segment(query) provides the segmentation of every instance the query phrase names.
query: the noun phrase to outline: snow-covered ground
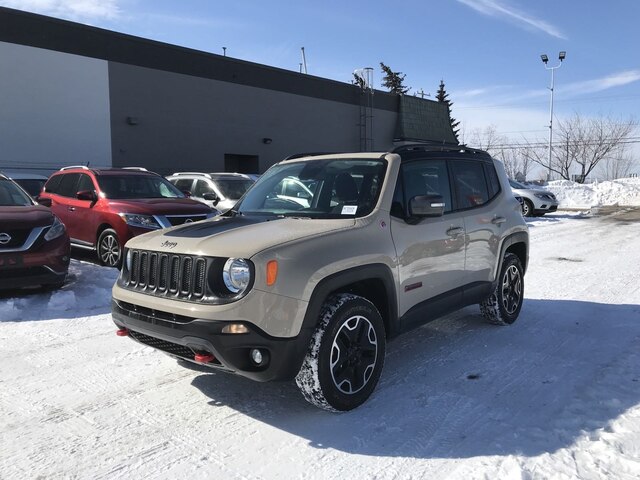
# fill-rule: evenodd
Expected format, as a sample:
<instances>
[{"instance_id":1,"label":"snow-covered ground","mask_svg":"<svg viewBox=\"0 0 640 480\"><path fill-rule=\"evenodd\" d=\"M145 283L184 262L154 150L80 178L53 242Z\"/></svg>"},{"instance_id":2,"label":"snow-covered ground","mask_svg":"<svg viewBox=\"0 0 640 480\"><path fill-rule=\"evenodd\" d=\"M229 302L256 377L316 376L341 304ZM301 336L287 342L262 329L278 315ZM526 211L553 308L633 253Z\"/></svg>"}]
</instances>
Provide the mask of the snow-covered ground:
<instances>
[{"instance_id":1,"label":"snow-covered ground","mask_svg":"<svg viewBox=\"0 0 640 480\"><path fill-rule=\"evenodd\" d=\"M526 300L518 322L508 328L486 325L474 306L391 341L380 385L370 400L356 411L335 415L308 406L292 383L259 384L233 375L187 370L165 355L117 336L109 315L110 289L117 272L85 262L72 261L72 281L59 292L0 297L0 479L53 478L244 478L266 478L583 479L640 479L640 215L636 212L595 218L584 214L554 214L530 221L530 267L526 277Z\"/></svg>"},{"instance_id":2,"label":"snow-covered ground","mask_svg":"<svg viewBox=\"0 0 640 480\"><path fill-rule=\"evenodd\" d=\"M624 178L616 180L599 182L588 184L580 184L566 180L553 181L546 187L555 194L559 202L561 208L589 208L595 206L640 206L640 178Z\"/></svg>"}]
</instances>

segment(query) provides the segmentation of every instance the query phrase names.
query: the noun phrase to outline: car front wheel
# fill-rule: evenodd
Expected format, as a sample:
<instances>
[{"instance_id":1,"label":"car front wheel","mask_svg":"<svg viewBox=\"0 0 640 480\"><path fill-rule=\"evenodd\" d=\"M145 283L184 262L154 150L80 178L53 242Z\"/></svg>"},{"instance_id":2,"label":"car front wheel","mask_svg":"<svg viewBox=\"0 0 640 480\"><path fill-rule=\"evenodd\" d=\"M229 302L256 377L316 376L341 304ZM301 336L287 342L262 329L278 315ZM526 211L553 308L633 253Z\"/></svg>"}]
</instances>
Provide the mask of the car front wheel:
<instances>
[{"instance_id":1,"label":"car front wheel","mask_svg":"<svg viewBox=\"0 0 640 480\"><path fill-rule=\"evenodd\" d=\"M534 213L534 209L533 204L530 200L526 199L524 199L522 206L522 215L525 217L532 217Z\"/></svg>"},{"instance_id":2,"label":"car front wheel","mask_svg":"<svg viewBox=\"0 0 640 480\"><path fill-rule=\"evenodd\" d=\"M346 411L356 408L367 400L375 388L379 379L383 368L386 344L384 324L376 307L365 298L350 294L337 294L328 298L321 311L319 323L313 336L306 356L296 379L296 383L307 401L320 408L332 411Z\"/></svg>"},{"instance_id":3,"label":"car front wheel","mask_svg":"<svg viewBox=\"0 0 640 480\"><path fill-rule=\"evenodd\" d=\"M120 268L122 261L122 249L116 232L112 229L105 229L100 235L98 239L97 252L98 258L102 265L118 268Z\"/></svg>"}]
</instances>

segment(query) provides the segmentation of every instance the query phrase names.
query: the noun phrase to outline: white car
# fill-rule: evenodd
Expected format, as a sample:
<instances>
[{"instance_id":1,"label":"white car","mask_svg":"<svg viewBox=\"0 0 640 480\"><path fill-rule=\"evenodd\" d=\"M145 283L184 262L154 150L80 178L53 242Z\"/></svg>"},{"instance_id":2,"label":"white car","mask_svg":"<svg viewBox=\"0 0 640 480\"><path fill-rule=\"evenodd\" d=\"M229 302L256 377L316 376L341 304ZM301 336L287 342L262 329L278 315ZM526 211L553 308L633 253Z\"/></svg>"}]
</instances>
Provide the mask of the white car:
<instances>
[{"instance_id":1,"label":"white car","mask_svg":"<svg viewBox=\"0 0 640 480\"><path fill-rule=\"evenodd\" d=\"M249 175L234 173L212 173L190 172L177 172L171 175L166 178L179 189L184 192L189 192L191 198L202 202L222 212L231 209L244 194L255 182Z\"/></svg>"},{"instance_id":2,"label":"white car","mask_svg":"<svg viewBox=\"0 0 640 480\"><path fill-rule=\"evenodd\" d=\"M541 216L547 213L556 211L559 204L554 194L547 190L539 188L531 188L513 180L509 179L510 186L515 196L522 197L522 213L524 217Z\"/></svg>"}]
</instances>

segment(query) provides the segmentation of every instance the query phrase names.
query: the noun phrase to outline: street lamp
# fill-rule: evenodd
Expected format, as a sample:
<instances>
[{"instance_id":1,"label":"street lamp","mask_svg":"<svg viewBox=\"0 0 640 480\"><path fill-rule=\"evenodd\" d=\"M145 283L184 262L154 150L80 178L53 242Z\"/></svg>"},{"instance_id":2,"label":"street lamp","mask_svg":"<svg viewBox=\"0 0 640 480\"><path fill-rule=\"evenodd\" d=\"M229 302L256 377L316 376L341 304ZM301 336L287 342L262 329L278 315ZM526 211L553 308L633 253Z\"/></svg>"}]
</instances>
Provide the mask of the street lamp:
<instances>
[{"instance_id":1,"label":"street lamp","mask_svg":"<svg viewBox=\"0 0 640 480\"><path fill-rule=\"evenodd\" d=\"M552 128L553 122L553 111L554 89L554 70L560 68L564 59L566 58L566 51L560 51L558 57L559 61L560 61L558 65L551 67L547 65L549 60L548 56L545 54L541 54L541 59L545 66L545 69L551 70L551 81L550 90L551 94L550 103L550 112L549 135L549 154L548 163L549 167L548 180L551 174L552 150L552 144L553 132Z\"/></svg>"}]
</instances>

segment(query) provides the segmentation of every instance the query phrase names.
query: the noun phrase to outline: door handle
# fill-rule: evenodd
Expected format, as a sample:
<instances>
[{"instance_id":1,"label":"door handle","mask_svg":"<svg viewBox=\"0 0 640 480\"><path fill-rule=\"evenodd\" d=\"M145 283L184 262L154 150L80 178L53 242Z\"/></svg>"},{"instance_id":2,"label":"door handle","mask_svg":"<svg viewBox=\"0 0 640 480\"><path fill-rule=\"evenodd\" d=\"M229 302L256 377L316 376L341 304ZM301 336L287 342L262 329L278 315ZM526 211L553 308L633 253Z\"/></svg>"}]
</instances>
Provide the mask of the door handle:
<instances>
[{"instance_id":1,"label":"door handle","mask_svg":"<svg viewBox=\"0 0 640 480\"><path fill-rule=\"evenodd\" d=\"M492 220L491 222L492 224L499 225L507 221L505 217L501 217L495 216Z\"/></svg>"},{"instance_id":2,"label":"door handle","mask_svg":"<svg viewBox=\"0 0 640 480\"><path fill-rule=\"evenodd\" d=\"M76 210L75 207L72 206L68 206L68 211L72 211L72 212Z\"/></svg>"},{"instance_id":3,"label":"door handle","mask_svg":"<svg viewBox=\"0 0 640 480\"><path fill-rule=\"evenodd\" d=\"M461 227L451 227L446 231L447 235L451 237L455 237L463 233L464 233L464 229Z\"/></svg>"}]
</instances>

